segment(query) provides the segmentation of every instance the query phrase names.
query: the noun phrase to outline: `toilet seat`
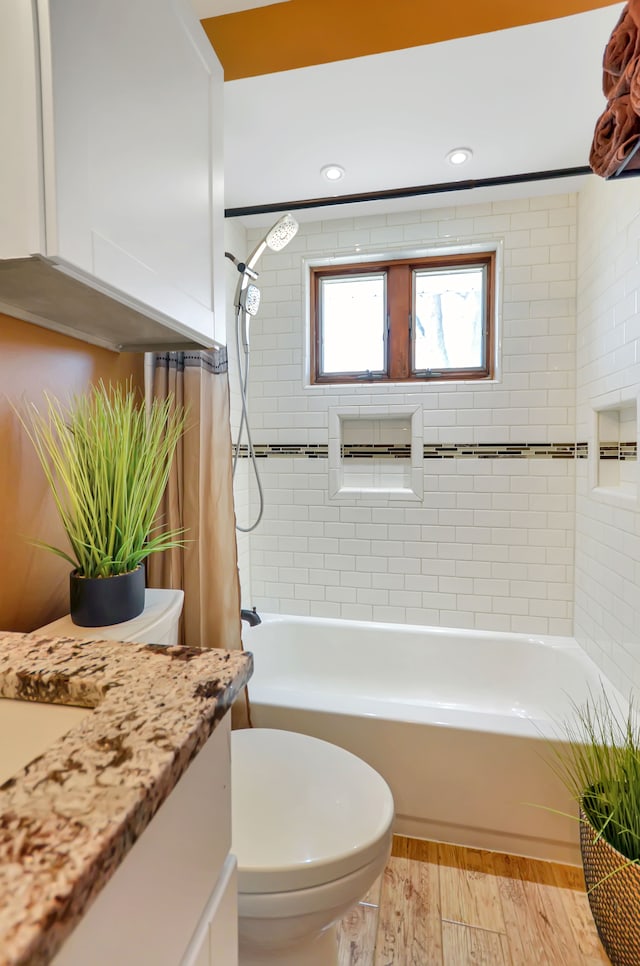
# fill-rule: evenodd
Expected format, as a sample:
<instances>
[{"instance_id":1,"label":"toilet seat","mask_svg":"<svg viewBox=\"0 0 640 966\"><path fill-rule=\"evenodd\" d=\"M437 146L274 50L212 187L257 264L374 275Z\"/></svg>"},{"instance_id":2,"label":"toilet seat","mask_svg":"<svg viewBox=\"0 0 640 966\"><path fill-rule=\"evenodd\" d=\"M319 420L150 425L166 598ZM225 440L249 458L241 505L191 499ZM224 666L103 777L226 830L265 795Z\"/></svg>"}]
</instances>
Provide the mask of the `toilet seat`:
<instances>
[{"instance_id":1,"label":"toilet seat","mask_svg":"<svg viewBox=\"0 0 640 966\"><path fill-rule=\"evenodd\" d=\"M281 892L256 893L239 891L239 917L254 917L261 920L283 918L283 902L289 917L297 917L316 913L321 909L345 903L349 905L354 895L363 895L371 884L380 874L387 860L391 843L389 834L389 842L382 855L363 867L336 880L304 889Z\"/></svg>"},{"instance_id":2,"label":"toilet seat","mask_svg":"<svg viewBox=\"0 0 640 966\"><path fill-rule=\"evenodd\" d=\"M232 849L238 860L240 894L266 894L311 888L345 877L368 865L379 857L383 840L390 838L394 812L393 799L388 785L369 765L343 749L310 736L270 729L249 729L232 732Z\"/></svg>"}]
</instances>

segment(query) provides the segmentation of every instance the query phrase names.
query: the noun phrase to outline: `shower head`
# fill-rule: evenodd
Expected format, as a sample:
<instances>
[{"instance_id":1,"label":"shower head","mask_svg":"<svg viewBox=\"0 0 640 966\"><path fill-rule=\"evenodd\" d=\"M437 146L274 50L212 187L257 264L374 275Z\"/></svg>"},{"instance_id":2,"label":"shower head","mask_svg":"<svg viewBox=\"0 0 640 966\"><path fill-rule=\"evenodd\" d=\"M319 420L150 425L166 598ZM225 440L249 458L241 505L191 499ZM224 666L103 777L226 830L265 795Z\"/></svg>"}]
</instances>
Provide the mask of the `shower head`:
<instances>
[{"instance_id":1,"label":"shower head","mask_svg":"<svg viewBox=\"0 0 640 966\"><path fill-rule=\"evenodd\" d=\"M235 305L238 311L237 320L238 328L241 324L240 312L243 312L242 331L242 342L246 354L249 350L249 318L257 314L260 303L260 289L250 281L259 278L255 266L267 247L274 252L279 252L290 242L298 230L298 222L289 214L285 214L276 222L247 259L246 263L240 261L231 253L225 252L226 257L236 266L240 275L236 288Z\"/></svg>"},{"instance_id":2,"label":"shower head","mask_svg":"<svg viewBox=\"0 0 640 966\"><path fill-rule=\"evenodd\" d=\"M249 378L249 335L251 317L257 314L260 302L260 290L251 282L259 277L254 268L267 247L274 252L280 252L291 240L298 230L298 224L290 214L284 214L272 227L243 264L230 253L224 253L234 264L240 274L237 284L235 301L236 313L236 334L235 345L237 353L238 374L241 404L241 415L236 446L236 452L233 464L233 475L235 473L241 442L243 427L246 428L247 448L254 469L260 504L257 517L253 524L247 528L236 526L240 531L248 533L255 529L263 515L264 505L263 489L255 457L247 411L247 390ZM244 366L241 354L241 342L244 353Z\"/></svg>"},{"instance_id":3,"label":"shower head","mask_svg":"<svg viewBox=\"0 0 640 966\"><path fill-rule=\"evenodd\" d=\"M265 240L268 247L275 252L279 252L288 244L298 231L299 226L295 219L289 214L286 214L275 223L266 236Z\"/></svg>"},{"instance_id":4,"label":"shower head","mask_svg":"<svg viewBox=\"0 0 640 966\"><path fill-rule=\"evenodd\" d=\"M240 293L240 300L241 306L246 313L251 316L255 316L257 314L259 307L261 294L259 288L250 282L247 287Z\"/></svg>"},{"instance_id":5,"label":"shower head","mask_svg":"<svg viewBox=\"0 0 640 966\"><path fill-rule=\"evenodd\" d=\"M261 240L247 260L246 265L246 269L250 272L253 270L258 260L264 252L267 247L275 252L279 252L288 244L298 231L298 224L294 218L289 214L285 214L274 224L263 239Z\"/></svg>"}]
</instances>

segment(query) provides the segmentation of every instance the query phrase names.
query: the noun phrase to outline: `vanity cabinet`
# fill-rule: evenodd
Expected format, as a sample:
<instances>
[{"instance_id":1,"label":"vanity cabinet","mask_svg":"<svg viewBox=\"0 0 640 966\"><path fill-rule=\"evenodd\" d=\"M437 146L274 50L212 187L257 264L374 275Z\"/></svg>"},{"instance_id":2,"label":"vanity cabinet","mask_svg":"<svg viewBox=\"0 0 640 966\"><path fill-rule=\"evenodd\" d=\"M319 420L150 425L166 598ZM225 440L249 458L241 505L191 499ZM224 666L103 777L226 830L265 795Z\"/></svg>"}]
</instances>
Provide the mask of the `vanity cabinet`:
<instances>
[{"instance_id":1,"label":"vanity cabinet","mask_svg":"<svg viewBox=\"0 0 640 966\"><path fill-rule=\"evenodd\" d=\"M197 931L180 966L238 966L237 893L237 863L234 856L229 856L225 864L221 877L202 918L200 927Z\"/></svg>"},{"instance_id":2,"label":"vanity cabinet","mask_svg":"<svg viewBox=\"0 0 640 966\"><path fill-rule=\"evenodd\" d=\"M225 343L222 137L223 71L197 18L185 0L2 0L0 7L0 93L3 148L0 161L0 311L115 349L171 348Z\"/></svg>"},{"instance_id":3,"label":"vanity cabinet","mask_svg":"<svg viewBox=\"0 0 640 966\"><path fill-rule=\"evenodd\" d=\"M52 966L104 966L143 964L158 966L237 966L237 891L235 858L229 854L231 843L230 762L230 712L226 713L204 746L53 960Z\"/></svg>"}]
</instances>

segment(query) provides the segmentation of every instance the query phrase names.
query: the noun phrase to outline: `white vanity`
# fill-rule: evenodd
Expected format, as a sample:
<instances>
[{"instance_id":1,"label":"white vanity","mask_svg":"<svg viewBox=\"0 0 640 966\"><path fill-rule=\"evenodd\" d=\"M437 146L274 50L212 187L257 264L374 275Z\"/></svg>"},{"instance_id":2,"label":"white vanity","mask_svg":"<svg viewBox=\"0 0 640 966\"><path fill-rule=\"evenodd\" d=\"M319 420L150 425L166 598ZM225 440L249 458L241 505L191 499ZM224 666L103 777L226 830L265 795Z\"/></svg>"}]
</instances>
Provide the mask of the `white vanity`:
<instances>
[{"instance_id":1,"label":"white vanity","mask_svg":"<svg viewBox=\"0 0 640 966\"><path fill-rule=\"evenodd\" d=\"M229 726L230 714L225 715L200 753L126 857L52 962L53 966L130 966L148 964L155 966L238 966L236 859L231 856Z\"/></svg>"},{"instance_id":2,"label":"white vanity","mask_svg":"<svg viewBox=\"0 0 640 966\"><path fill-rule=\"evenodd\" d=\"M3 714L16 700L76 706L76 718L50 727L48 748L16 771L0 787L0 964L15 966L115 966L237 966L237 902L234 859L230 853L230 706L252 673L252 658L247 653L49 637L40 632L33 634L0 633L0 695ZM17 730L9 723L2 742ZM31 708L46 715L46 704Z\"/></svg>"}]
</instances>

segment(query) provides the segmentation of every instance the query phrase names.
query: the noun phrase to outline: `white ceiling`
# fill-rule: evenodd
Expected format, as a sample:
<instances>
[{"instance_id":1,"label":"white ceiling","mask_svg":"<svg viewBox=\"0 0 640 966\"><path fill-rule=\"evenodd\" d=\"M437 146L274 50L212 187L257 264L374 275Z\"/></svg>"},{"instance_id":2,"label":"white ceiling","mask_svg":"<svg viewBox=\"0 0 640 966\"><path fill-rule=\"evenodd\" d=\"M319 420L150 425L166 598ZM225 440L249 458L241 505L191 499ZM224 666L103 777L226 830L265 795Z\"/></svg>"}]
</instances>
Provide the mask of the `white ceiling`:
<instances>
[{"instance_id":1,"label":"white ceiling","mask_svg":"<svg viewBox=\"0 0 640 966\"><path fill-rule=\"evenodd\" d=\"M561 19L399 51L228 82L225 86L225 196L228 209L329 196L565 168L586 165L595 123L605 104L601 88L602 52L624 4L620 4ZM434 195L420 199L420 206L457 204L472 200L577 189L579 180ZM417 200L324 208L295 213L299 221L415 207ZM241 0L194 0L200 17L258 3ZM473 148L473 159L462 168L453 168L446 160L447 151L460 145ZM346 168L346 177L335 187L320 177L321 166L336 162ZM242 220L249 225L271 223L273 214Z\"/></svg>"},{"instance_id":2,"label":"white ceiling","mask_svg":"<svg viewBox=\"0 0 640 966\"><path fill-rule=\"evenodd\" d=\"M222 15L282 2L282 0L191 0L191 5L199 19L203 19Z\"/></svg>"}]
</instances>

